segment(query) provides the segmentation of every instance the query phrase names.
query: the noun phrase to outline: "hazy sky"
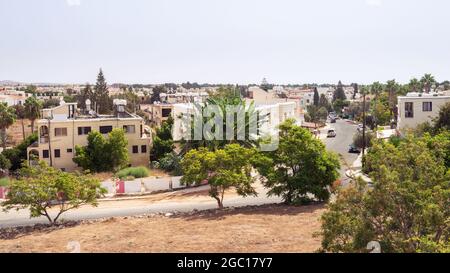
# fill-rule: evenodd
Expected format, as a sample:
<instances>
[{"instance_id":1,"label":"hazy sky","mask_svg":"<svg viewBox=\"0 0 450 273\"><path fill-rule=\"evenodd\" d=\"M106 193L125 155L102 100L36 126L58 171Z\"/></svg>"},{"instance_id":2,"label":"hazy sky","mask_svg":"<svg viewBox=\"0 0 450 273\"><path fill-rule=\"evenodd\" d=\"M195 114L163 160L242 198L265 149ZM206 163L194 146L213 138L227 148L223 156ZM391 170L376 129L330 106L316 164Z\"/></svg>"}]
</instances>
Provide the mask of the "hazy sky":
<instances>
[{"instance_id":1,"label":"hazy sky","mask_svg":"<svg viewBox=\"0 0 450 273\"><path fill-rule=\"evenodd\" d=\"M0 0L0 79L30 82L58 82L75 83L94 82L99 68L102 67L108 82L139 83L161 83L165 82L258 83L265 77L272 83L336 82L340 79L345 83L395 79L404 82L427 73L433 73L438 80L450 79L450 1L445 0L250 0Z\"/></svg>"}]
</instances>

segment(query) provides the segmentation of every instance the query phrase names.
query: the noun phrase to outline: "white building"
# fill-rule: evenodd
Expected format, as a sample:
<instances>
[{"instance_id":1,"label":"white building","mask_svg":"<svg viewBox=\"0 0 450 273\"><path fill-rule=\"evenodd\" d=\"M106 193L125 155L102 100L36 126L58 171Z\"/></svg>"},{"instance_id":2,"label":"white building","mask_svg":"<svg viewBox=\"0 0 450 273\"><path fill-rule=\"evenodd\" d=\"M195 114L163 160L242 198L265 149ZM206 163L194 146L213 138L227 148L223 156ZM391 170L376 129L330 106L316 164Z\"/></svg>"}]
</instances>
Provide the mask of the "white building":
<instances>
[{"instance_id":1,"label":"white building","mask_svg":"<svg viewBox=\"0 0 450 273\"><path fill-rule=\"evenodd\" d=\"M432 122L432 120L438 116L440 109L445 103L450 102L450 96L445 96L440 93L432 93L428 94L424 93L409 93L405 96L398 96L398 123L397 127L400 131L404 131L406 129L413 129L418 125L425 122Z\"/></svg>"}]
</instances>

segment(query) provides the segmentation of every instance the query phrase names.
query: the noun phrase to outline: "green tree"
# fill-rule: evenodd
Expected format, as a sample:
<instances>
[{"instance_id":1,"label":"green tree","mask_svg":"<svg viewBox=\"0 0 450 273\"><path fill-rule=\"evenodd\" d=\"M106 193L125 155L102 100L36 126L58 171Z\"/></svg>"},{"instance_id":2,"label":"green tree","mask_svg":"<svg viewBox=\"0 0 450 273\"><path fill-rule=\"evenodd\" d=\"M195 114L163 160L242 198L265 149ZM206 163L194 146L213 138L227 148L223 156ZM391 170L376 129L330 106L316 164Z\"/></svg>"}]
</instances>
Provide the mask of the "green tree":
<instances>
[{"instance_id":1,"label":"green tree","mask_svg":"<svg viewBox=\"0 0 450 273\"><path fill-rule=\"evenodd\" d=\"M82 109L86 109L86 100L89 99L93 104L95 101L94 94L92 90L91 86L88 82L82 90L81 89L80 95L77 96L77 103L81 110Z\"/></svg>"},{"instance_id":2,"label":"green tree","mask_svg":"<svg viewBox=\"0 0 450 273\"><path fill-rule=\"evenodd\" d=\"M416 78L412 78L414 79L411 79L408 85L410 91L413 92L421 92L422 90L422 85L421 81L420 81Z\"/></svg>"},{"instance_id":3,"label":"green tree","mask_svg":"<svg viewBox=\"0 0 450 273\"><path fill-rule=\"evenodd\" d=\"M93 97L94 99L93 104L94 102L96 112L102 114L107 114L111 112L112 108L112 103L109 94L108 87L102 70L101 68L97 77L97 81L96 84L94 88L94 95Z\"/></svg>"},{"instance_id":4,"label":"green tree","mask_svg":"<svg viewBox=\"0 0 450 273\"><path fill-rule=\"evenodd\" d=\"M184 157L181 164L184 175L181 181L186 185L198 185L206 181L210 187L209 195L216 200L219 208L223 209L223 202L225 191L230 188L235 188L238 194L242 196L258 195L252 185L254 180L251 174L252 167L251 160L256 152L254 149L245 148L237 144L230 144L221 149L215 151L211 151L205 148L194 149L189 151Z\"/></svg>"},{"instance_id":5,"label":"green tree","mask_svg":"<svg viewBox=\"0 0 450 273\"><path fill-rule=\"evenodd\" d=\"M362 149L364 145L365 148L370 148L372 144L372 141L376 138L374 133L368 132L365 133L365 142L362 133L359 133L359 132L355 134L353 138L353 145L358 148L361 149Z\"/></svg>"},{"instance_id":6,"label":"green tree","mask_svg":"<svg viewBox=\"0 0 450 273\"><path fill-rule=\"evenodd\" d=\"M450 103L447 103L440 108L438 117L435 119L434 124L435 129L438 130L444 129L445 130L450 130Z\"/></svg>"},{"instance_id":7,"label":"green tree","mask_svg":"<svg viewBox=\"0 0 450 273\"><path fill-rule=\"evenodd\" d=\"M18 145L15 147L11 149L4 150L2 153L11 163L10 171L15 171L20 168L23 162L23 161L27 160L27 148L32 144L38 140L38 138L36 134L32 134L23 141Z\"/></svg>"},{"instance_id":8,"label":"green tree","mask_svg":"<svg viewBox=\"0 0 450 273\"><path fill-rule=\"evenodd\" d=\"M320 98L317 87L315 88L314 89L314 93L313 102L314 106L318 107L320 102Z\"/></svg>"},{"instance_id":9,"label":"green tree","mask_svg":"<svg viewBox=\"0 0 450 273\"><path fill-rule=\"evenodd\" d=\"M263 184L269 189L268 196L272 195L281 196L285 203L303 203L313 201L311 200L325 201L329 199L330 195L329 187L338 179L340 166L339 161L336 155L327 151L324 144L319 140L314 138L308 130L295 125L293 120L288 120L280 125L279 147L276 151L259 153L254 161L254 165L257 169L262 178Z\"/></svg>"},{"instance_id":10,"label":"green tree","mask_svg":"<svg viewBox=\"0 0 450 273\"><path fill-rule=\"evenodd\" d=\"M156 129L156 133L153 138L152 156L152 160L158 161L162 158L167 154L172 152L175 148L172 136L172 130L174 119L170 117L164 122L163 122L161 127Z\"/></svg>"},{"instance_id":11,"label":"green tree","mask_svg":"<svg viewBox=\"0 0 450 273\"><path fill-rule=\"evenodd\" d=\"M154 87L152 91L152 94L150 98L150 103L160 102L161 100L160 94L162 93L166 93L167 92L166 88L162 85L161 85Z\"/></svg>"},{"instance_id":12,"label":"green tree","mask_svg":"<svg viewBox=\"0 0 450 273\"><path fill-rule=\"evenodd\" d=\"M29 167L26 163L21 171L19 179L10 181L9 186L9 190L6 201L1 204L5 210L17 209L16 210L28 208L30 211L30 217L36 217L45 216L51 224L55 224L62 214L72 209L78 208L82 205L89 204L93 206L98 206L97 198L105 194L106 190L102 188L99 180L88 175L74 174L61 171L48 166L44 162L40 162L39 166L33 167ZM56 215L53 217L49 211L54 207L58 208Z\"/></svg>"},{"instance_id":13,"label":"green tree","mask_svg":"<svg viewBox=\"0 0 450 273\"><path fill-rule=\"evenodd\" d=\"M390 112L390 118L397 118L396 112L397 100L397 94L400 85L394 79L387 82L386 86L386 90L388 93L388 100Z\"/></svg>"},{"instance_id":14,"label":"green tree","mask_svg":"<svg viewBox=\"0 0 450 273\"><path fill-rule=\"evenodd\" d=\"M33 96L28 98L27 98L24 104L25 110L25 117L31 121L31 128L32 134L34 134L35 122L36 119L40 118L40 112L42 108L42 103Z\"/></svg>"},{"instance_id":15,"label":"green tree","mask_svg":"<svg viewBox=\"0 0 450 273\"><path fill-rule=\"evenodd\" d=\"M1 175L7 173L10 168L11 168L11 164L10 160L3 155L4 154L0 154L0 178L3 176Z\"/></svg>"},{"instance_id":16,"label":"green tree","mask_svg":"<svg viewBox=\"0 0 450 273\"><path fill-rule=\"evenodd\" d=\"M0 103L0 131L3 150L7 149L6 148L7 136L7 128L12 125L15 121L17 117L15 111L16 110L12 107L8 107L6 103Z\"/></svg>"},{"instance_id":17,"label":"green tree","mask_svg":"<svg viewBox=\"0 0 450 273\"><path fill-rule=\"evenodd\" d=\"M326 121L328 114L328 112L326 108L324 107L319 107L314 105L310 105L308 106L307 107L307 113L305 116L305 121L308 122L312 122L316 124L316 128L317 127L317 123L324 122Z\"/></svg>"},{"instance_id":18,"label":"green tree","mask_svg":"<svg viewBox=\"0 0 450 273\"><path fill-rule=\"evenodd\" d=\"M75 146L76 154L73 160L76 164L84 170L89 170L94 172L111 171L116 171L128 165L129 160L127 147L128 143L126 139L124 131L122 129L116 128L109 133L107 138L97 131L90 132L87 139L88 143L86 147Z\"/></svg>"},{"instance_id":19,"label":"green tree","mask_svg":"<svg viewBox=\"0 0 450 273\"><path fill-rule=\"evenodd\" d=\"M336 113L341 114L343 110L343 108L349 106L349 101L338 99L333 102L333 109L334 109Z\"/></svg>"},{"instance_id":20,"label":"green tree","mask_svg":"<svg viewBox=\"0 0 450 273\"><path fill-rule=\"evenodd\" d=\"M340 80L335 91L333 95L333 102L337 101L335 100L340 100L345 101L347 99L345 93L342 82Z\"/></svg>"},{"instance_id":21,"label":"green tree","mask_svg":"<svg viewBox=\"0 0 450 273\"><path fill-rule=\"evenodd\" d=\"M322 107L326 108L328 112L332 111L332 106L328 99L327 98L325 94L321 94L319 100L319 106Z\"/></svg>"},{"instance_id":22,"label":"green tree","mask_svg":"<svg viewBox=\"0 0 450 273\"><path fill-rule=\"evenodd\" d=\"M382 252L450 252L450 246L450 179L448 170L445 166L444 159L437 156L429 149L427 143L422 139L408 137L396 146L388 142L377 142L371 149L366 158L366 163L369 175L373 182L373 187L369 188L361 181L356 182L355 186L342 189L337 195L336 201L329 205L329 210L322 215L322 247L324 251L337 252L367 252L367 244L371 241L376 241L380 243Z\"/></svg>"},{"instance_id":23,"label":"green tree","mask_svg":"<svg viewBox=\"0 0 450 273\"><path fill-rule=\"evenodd\" d=\"M436 84L436 81L433 75L429 74L425 74L421 79L421 84L422 84L424 88L426 93L430 93L432 88L433 84Z\"/></svg>"}]
</instances>

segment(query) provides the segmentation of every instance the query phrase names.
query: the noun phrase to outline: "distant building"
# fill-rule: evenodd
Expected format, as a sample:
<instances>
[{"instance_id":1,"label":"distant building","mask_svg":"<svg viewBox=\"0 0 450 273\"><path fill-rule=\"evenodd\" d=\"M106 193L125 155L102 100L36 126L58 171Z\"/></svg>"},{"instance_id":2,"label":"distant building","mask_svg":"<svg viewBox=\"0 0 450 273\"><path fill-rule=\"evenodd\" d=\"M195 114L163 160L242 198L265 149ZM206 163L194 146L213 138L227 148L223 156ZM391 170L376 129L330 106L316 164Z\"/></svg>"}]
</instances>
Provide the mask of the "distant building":
<instances>
[{"instance_id":1,"label":"distant building","mask_svg":"<svg viewBox=\"0 0 450 273\"><path fill-rule=\"evenodd\" d=\"M432 93L428 94L424 93L409 93L405 96L398 96L398 123L397 127L400 131L404 131L406 129L414 129L418 125L425 122L432 122L432 120L438 116L440 108L446 103L450 101L450 96L446 96L441 93Z\"/></svg>"},{"instance_id":2,"label":"distant building","mask_svg":"<svg viewBox=\"0 0 450 273\"><path fill-rule=\"evenodd\" d=\"M52 159L52 166L66 171L73 171L79 168L73 161L75 154L75 146L87 146L87 134L92 131L98 131L105 135L112 131L115 128L121 128L125 130L126 135L128 142L128 149L131 166L136 166L141 165L148 166L151 140L150 132L145 127L144 120L138 116L124 111L126 102L116 99L115 104L116 110L114 115L98 115L90 111L90 113L82 113L77 109L77 103L63 103L59 106L49 109L44 109L42 112L43 119L37 120L38 134L38 141L27 148L29 161L31 156L50 163L50 156Z\"/></svg>"}]
</instances>

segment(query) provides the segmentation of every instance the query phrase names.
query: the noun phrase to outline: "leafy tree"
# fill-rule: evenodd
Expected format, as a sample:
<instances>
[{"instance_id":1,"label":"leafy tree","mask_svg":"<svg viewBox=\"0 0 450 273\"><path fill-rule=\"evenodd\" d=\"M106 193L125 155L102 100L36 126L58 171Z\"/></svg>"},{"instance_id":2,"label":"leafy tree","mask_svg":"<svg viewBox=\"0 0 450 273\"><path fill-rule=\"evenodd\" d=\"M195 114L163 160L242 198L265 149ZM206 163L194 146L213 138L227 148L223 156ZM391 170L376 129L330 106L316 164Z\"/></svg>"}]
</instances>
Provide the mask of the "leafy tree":
<instances>
[{"instance_id":1,"label":"leafy tree","mask_svg":"<svg viewBox=\"0 0 450 273\"><path fill-rule=\"evenodd\" d=\"M88 82L86 85L81 91L79 96L77 96L77 102L78 106L82 109L86 109L86 100L89 99L93 104L95 101L94 94L92 90L91 86Z\"/></svg>"},{"instance_id":2,"label":"leafy tree","mask_svg":"<svg viewBox=\"0 0 450 273\"><path fill-rule=\"evenodd\" d=\"M320 98L317 87L315 88L314 89L314 94L313 101L314 106L318 107L320 102Z\"/></svg>"},{"instance_id":3,"label":"leafy tree","mask_svg":"<svg viewBox=\"0 0 450 273\"><path fill-rule=\"evenodd\" d=\"M352 85L354 90L353 97L352 97L354 101L356 98L356 94L358 94L359 88L358 84L357 83L353 83Z\"/></svg>"},{"instance_id":4,"label":"leafy tree","mask_svg":"<svg viewBox=\"0 0 450 273\"><path fill-rule=\"evenodd\" d=\"M36 119L40 118L40 112L42 108L42 103L33 96L28 98L27 98L24 104L25 110L25 117L31 121L31 128L32 134L34 134L35 122Z\"/></svg>"},{"instance_id":5,"label":"leafy tree","mask_svg":"<svg viewBox=\"0 0 450 273\"><path fill-rule=\"evenodd\" d=\"M332 106L328 99L327 98L325 94L321 94L319 100L319 106L322 107L326 108L328 112L332 111Z\"/></svg>"},{"instance_id":6,"label":"leafy tree","mask_svg":"<svg viewBox=\"0 0 450 273\"><path fill-rule=\"evenodd\" d=\"M156 133L153 138L152 157L153 160L157 161L164 157L167 154L172 152L175 148L172 136L172 129L174 120L171 116L164 122L163 122L161 127L156 129Z\"/></svg>"},{"instance_id":7,"label":"leafy tree","mask_svg":"<svg viewBox=\"0 0 450 273\"><path fill-rule=\"evenodd\" d=\"M371 241L379 241L382 252L450 252L450 228L449 224L450 210L450 174L445 166L444 160L434 154L423 139L408 137L396 146L388 142L377 142L371 149L366 158L369 175L373 182L373 187L368 189L362 181L358 181L354 187L349 187L340 191L337 196L336 201L329 205L329 211L322 216L322 247L324 251L337 252L367 252L367 244Z\"/></svg>"},{"instance_id":8,"label":"leafy tree","mask_svg":"<svg viewBox=\"0 0 450 273\"><path fill-rule=\"evenodd\" d=\"M424 88L426 93L430 93L432 88L433 84L437 84L436 83L435 77L430 74L425 74L421 79L421 84L422 84Z\"/></svg>"},{"instance_id":9,"label":"leafy tree","mask_svg":"<svg viewBox=\"0 0 450 273\"><path fill-rule=\"evenodd\" d=\"M22 164L27 158L27 148L32 144L38 140L38 136L36 134L32 134L23 141L18 145L15 147L11 149L4 150L2 153L11 163L10 171L14 171L20 168Z\"/></svg>"},{"instance_id":10,"label":"leafy tree","mask_svg":"<svg viewBox=\"0 0 450 273\"><path fill-rule=\"evenodd\" d=\"M48 166L42 161L37 167L29 167L26 163L20 171L20 179L10 181L9 186L9 190L6 201L1 204L5 210L30 208L30 217L36 217L45 216L51 224L55 224L61 215L69 210L77 208L85 204L89 204L93 206L97 206L97 198L105 194L106 190L102 188L99 180L89 175L74 174L61 171ZM52 217L50 209L57 206L58 210L56 216Z\"/></svg>"},{"instance_id":11,"label":"leafy tree","mask_svg":"<svg viewBox=\"0 0 450 273\"><path fill-rule=\"evenodd\" d=\"M421 92L422 90L422 83L416 78L412 78L414 79L411 79L408 85L409 90L412 92Z\"/></svg>"},{"instance_id":12,"label":"leafy tree","mask_svg":"<svg viewBox=\"0 0 450 273\"><path fill-rule=\"evenodd\" d=\"M107 114L111 112L112 108L112 102L109 96L108 87L102 70L101 68L97 77L97 81L95 86L94 89L94 97L93 95L94 100L93 102L95 106L96 112L100 113L101 114Z\"/></svg>"},{"instance_id":13,"label":"leafy tree","mask_svg":"<svg viewBox=\"0 0 450 273\"><path fill-rule=\"evenodd\" d=\"M215 151L211 151L205 148L194 149L189 151L184 157L181 164L184 175L182 179L182 183L188 185L198 185L206 181L210 187L209 195L216 200L219 208L223 209L223 200L226 189L235 188L238 194L242 196L258 195L252 185L254 180L251 174L252 167L251 163L251 159L256 152L254 149L245 148L237 144L230 144L221 149Z\"/></svg>"},{"instance_id":14,"label":"leafy tree","mask_svg":"<svg viewBox=\"0 0 450 273\"><path fill-rule=\"evenodd\" d=\"M335 100L340 100L345 101L347 99L345 93L342 82L340 80L335 91L333 95L333 102L337 101Z\"/></svg>"},{"instance_id":15,"label":"leafy tree","mask_svg":"<svg viewBox=\"0 0 450 273\"><path fill-rule=\"evenodd\" d=\"M157 86L153 88L153 91L150 99L150 103L160 102L161 100L160 94L162 93L166 93L167 91L165 87L163 86Z\"/></svg>"},{"instance_id":16,"label":"leafy tree","mask_svg":"<svg viewBox=\"0 0 450 273\"><path fill-rule=\"evenodd\" d=\"M6 148L7 136L7 131L6 133L7 128L13 124L15 124L14 123L16 119L15 109L11 107L8 107L6 103L0 103L0 131L3 150L7 149Z\"/></svg>"},{"instance_id":17,"label":"leafy tree","mask_svg":"<svg viewBox=\"0 0 450 273\"><path fill-rule=\"evenodd\" d=\"M442 129L446 130L450 130L450 103L445 103L440 109L439 114L435 121L434 122L434 126L436 130L440 130Z\"/></svg>"},{"instance_id":18,"label":"leafy tree","mask_svg":"<svg viewBox=\"0 0 450 273\"><path fill-rule=\"evenodd\" d=\"M386 90L388 93L388 100L390 112L390 116L392 120L392 117L397 118L396 112L397 100L397 93L399 89L399 85L395 80L391 80L387 82L386 86Z\"/></svg>"},{"instance_id":19,"label":"leafy tree","mask_svg":"<svg viewBox=\"0 0 450 273\"><path fill-rule=\"evenodd\" d=\"M353 138L353 145L358 148L361 149L364 147L366 148L370 148L372 144L372 142L376 137L374 133L370 132L366 132L365 135L365 143L362 133L356 133Z\"/></svg>"},{"instance_id":20,"label":"leafy tree","mask_svg":"<svg viewBox=\"0 0 450 273\"><path fill-rule=\"evenodd\" d=\"M28 85L25 90L25 93L34 94L32 95L36 94L37 91L37 87L33 85Z\"/></svg>"},{"instance_id":21,"label":"leafy tree","mask_svg":"<svg viewBox=\"0 0 450 273\"><path fill-rule=\"evenodd\" d=\"M11 163L9 159L7 158L2 154L0 154L0 176L1 178L2 174L9 172L8 171L11 167Z\"/></svg>"},{"instance_id":22,"label":"leafy tree","mask_svg":"<svg viewBox=\"0 0 450 273\"><path fill-rule=\"evenodd\" d=\"M280 140L278 150L271 152L263 152L258 155L254 161L254 164L262 178L263 184L269 189L268 196L272 195L281 196L285 203L302 203L309 202L313 200L325 201L329 199L330 195L329 187L338 179L340 166L339 161L336 155L327 151L324 144L319 140L314 138L308 130L295 125L293 120L288 120L280 125Z\"/></svg>"},{"instance_id":23,"label":"leafy tree","mask_svg":"<svg viewBox=\"0 0 450 273\"><path fill-rule=\"evenodd\" d=\"M307 113L305 116L305 121L308 122L312 122L316 124L322 122L326 121L328 114L328 113L327 109L323 107L319 107L314 105L311 105L307 106Z\"/></svg>"},{"instance_id":24,"label":"leafy tree","mask_svg":"<svg viewBox=\"0 0 450 273\"><path fill-rule=\"evenodd\" d=\"M234 86L220 86L217 90L208 92L208 97L212 100L233 100L241 97L241 93L240 89Z\"/></svg>"},{"instance_id":25,"label":"leafy tree","mask_svg":"<svg viewBox=\"0 0 450 273\"><path fill-rule=\"evenodd\" d=\"M45 109L53 108L59 106L60 104L60 100L58 99L47 99L49 100L45 100L42 107Z\"/></svg>"},{"instance_id":26,"label":"leafy tree","mask_svg":"<svg viewBox=\"0 0 450 273\"><path fill-rule=\"evenodd\" d=\"M173 152L169 152L164 155L164 157L159 160L159 168L163 169L163 170L171 173L174 175L182 175L181 162L181 157L177 155L177 154Z\"/></svg>"},{"instance_id":27,"label":"leafy tree","mask_svg":"<svg viewBox=\"0 0 450 273\"><path fill-rule=\"evenodd\" d=\"M116 128L109 133L107 138L97 131L90 132L87 139L89 144L85 147L75 146L76 154L73 160L76 164L85 170L89 170L94 172L111 171L116 171L126 166L129 161L128 157L127 142L124 131L122 129Z\"/></svg>"},{"instance_id":28,"label":"leafy tree","mask_svg":"<svg viewBox=\"0 0 450 273\"><path fill-rule=\"evenodd\" d=\"M341 114L343 110L343 108L349 106L349 101L341 100L342 99L338 99L333 102L333 109L337 112L335 113Z\"/></svg>"}]
</instances>

